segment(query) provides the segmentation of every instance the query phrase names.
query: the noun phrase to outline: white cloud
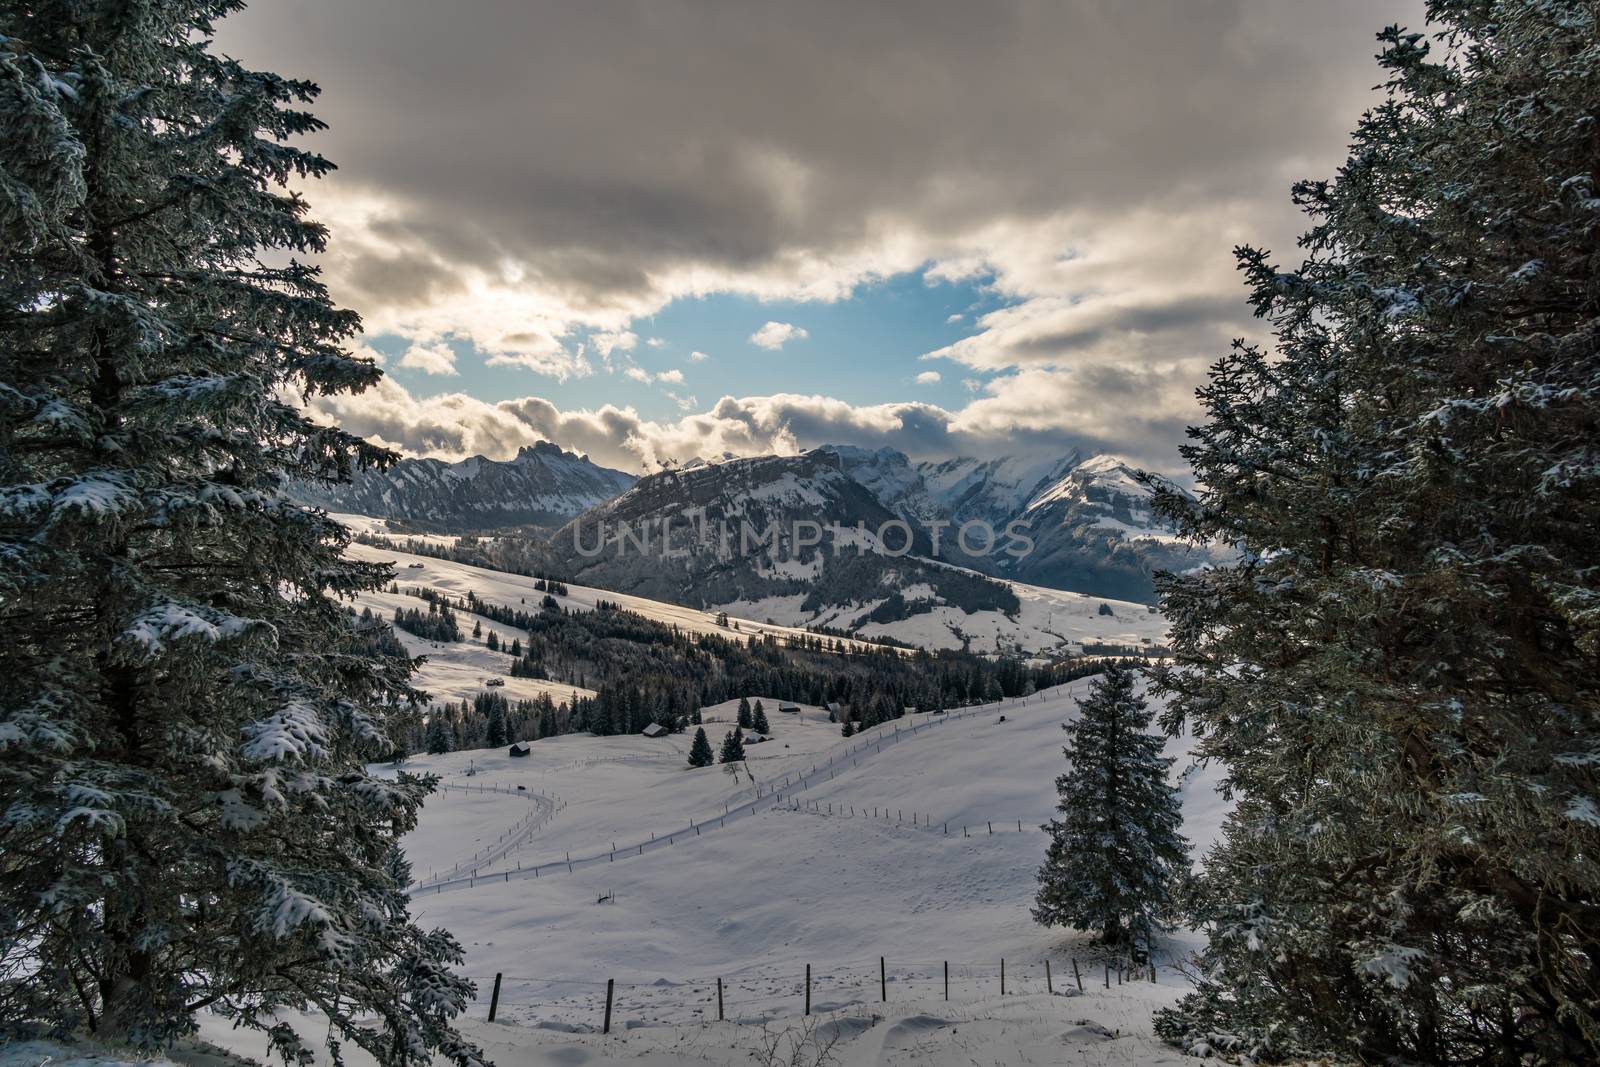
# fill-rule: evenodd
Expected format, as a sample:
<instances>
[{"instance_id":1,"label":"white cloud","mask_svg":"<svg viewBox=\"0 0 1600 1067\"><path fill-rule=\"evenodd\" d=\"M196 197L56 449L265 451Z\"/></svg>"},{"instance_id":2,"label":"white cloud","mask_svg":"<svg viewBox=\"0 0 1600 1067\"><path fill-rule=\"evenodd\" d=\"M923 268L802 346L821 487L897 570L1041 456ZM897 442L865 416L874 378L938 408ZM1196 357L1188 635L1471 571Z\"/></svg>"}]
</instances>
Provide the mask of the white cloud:
<instances>
[{"instance_id":1,"label":"white cloud","mask_svg":"<svg viewBox=\"0 0 1600 1067\"><path fill-rule=\"evenodd\" d=\"M687 411L691 410L698 405L698 400L693 394L685 395L680 395L671 391L665 391L665 395L675 403L681 411Z\"/></svg>"},{"instance_id":2,"label":"white cloud","mask_svg":"<svg viewBox=\"0 0 1600 1067\"><path fill-rule=\"evenodd\" d=\"M594 334L589 342L603 358L609 358L613 352L623 352L632 351L637 347L638 339L636 334L627 330L617 330L615 331L604 331Z\"/></svg>"},{"instance_id":3,"label":"white cloud","mask_svg":"<svg viewBox=\"0 0 1600 1067\"><path fill-rule=\"evenodd\" d=\"M652 382L675 384L682 384L684 380L683 372L676 368L654 373L636 365L630 365L624 371L625 376L637 382L648 384Z\"/></svg>"},{"instance_id":4,"label":"white cloud","mask_svg":"<svg viewBox=\"0 0 1600 1067\"><path fill-rule=\"evenodd\" d=\"M442 342L429 345L414 344L409 347L399 361L399 366L419 370L430 375L457 375L454 351Z\"/></svg>"},{"instance_id":5,"label":"white cloud","mask_svg":"<svg viewBox=\"0 0 1600 1067\"><path fill-rule=\"evenodd\" d=\"M953 324L964 320L966 316L962 313L951 313L945 320L946 324Z\"/></svg>"},{"instance_id":6,"label":"white cloud","mask_svg":"<svg viewBox=\"0 0 1600 1067\"><path fill-rule=\"evenodd\" d=\"M651 337L644 342L651 348L660 348L665 346L669 343L665 339L658 337Z\"/></svg>"},{"instance_id":7,"label":"white cloud","mask_svg":"<svg viewBox=\"0 0 1600 1067\"><path fill-rule=\"evenodd\" d=\"M710 358L707 353L697 350L692 352L688 355L690 360L696 362L704 361Z\"/></svg>"},{"instance_id":8,"label":"white cloud","mask_svg":"<svg viewBox=\"0 0 1600 1067\"><path fill-rule=\"evenodd\" d=\"M721 398L708 409L697 410L696 397L666 391L683 414L674 419L647 419L632 407L607 404L596 410L563 410L545 398L530 396L492 404L460 393L418 398L390 377L362 395L313 398L310 406L315 416L409 454L453 460L476 454L505 459L522 446L545 439L588 454L598 463L633 471L723 455L786 454L827 444L895 447L914 457L1026 453L1059 455L1072 448L1107 449L1111 443L1093 435L1062 432L1045 416L1053 396L1063 396L1059 381L1015 383L1015 391L1001 389L956 412L921 402L856 405L831 397L800 394ZM1034 409L1024 409L1017 399L1032 390L1047 390ZM1148 449L1123 450L1137 460L1148 460Z\"/></svg>"},{"instance_id":9,"label":"white cloud","mask_svg":"<svg viewBox=\"0 0 1600 1067\"><path fill-rule=\"evenodd\" d=\"M915 382L920 385L929 385L938 384L941 380L941 374L937 371L930 371L918 373L915 378Z\"/></svg>"},{"instance_id":10,"label":"white cloud","mask_svg":"<svg viewBox=\"0 0 1600 1067\"><path fill-rule=\"evenodd\" d=\"M769 321L748 338L751 342L762 348L775 351L780 349L791 340L802 340L808 337L808 331L793 324Z\"/></svg>"}]
</instances>

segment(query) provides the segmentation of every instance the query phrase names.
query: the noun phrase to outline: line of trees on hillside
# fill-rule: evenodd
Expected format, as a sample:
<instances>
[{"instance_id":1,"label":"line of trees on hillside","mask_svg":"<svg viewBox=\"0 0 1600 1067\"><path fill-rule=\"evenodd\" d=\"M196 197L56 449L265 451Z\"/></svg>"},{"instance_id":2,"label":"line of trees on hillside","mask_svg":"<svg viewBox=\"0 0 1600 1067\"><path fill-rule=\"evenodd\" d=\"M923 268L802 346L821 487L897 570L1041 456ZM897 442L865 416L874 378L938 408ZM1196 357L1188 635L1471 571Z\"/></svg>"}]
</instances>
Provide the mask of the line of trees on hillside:
<instances>
[{"instance_id":1,"label":"line of trees on hillside","mask_svg":"<svg viewBox=\"0 0 1600 1067\"><path fill-rule=\"evenodd\" d=\"M470 565L533 578L562 585L560 580L551 576L548 570L548 554L542 542L529 538L511 535L484 537L465 535L458 537L455 544L443 544L422 539L385 537L363 531L355 534L353 540L369 546Z\"/></svg>"},{"instance_id":2,"label":"line of trees on hillside","mask_svg":"<svg viewBox=\"0 0 1600 1067\"><path fill-rule=\"evenodd\" d=\"M558 681L595 694L558 702L548 695L520 702L492 692L432 709L426 731L420 724L396 742L407 751L468 749L577 732L607 736L633 734L654 722L675 733L698 723L700 707L754 694L818 706L832 704L845 709L856 730L904 716L910 708L930 712L1022 695L1100 670L1103 660L1080 659L1049 665L1030 664L1015 658L990 659L966 652L863 648L841 655L848 643L820 635L781 640L771 635L742 637L690 633L604 602L594 611L568 611L548 597L537 611L486 602L473 596L457 599L421 587L410 591L441 613L467 608L503 625L522 627L521 656L511 662L511 676ZM505 723L503 731L490 724L492 716Z\"/></svg>"},{"instance_id":3,"label":"line of trees on hillside","mask_svg":"<svg viewBox=\"0 0 1600 1067\"><path fill-rule=\"evenodd\" d=\"M457 642L462 639L460 627L455 615L448 606L429 602L426 611L415 608L396 608L392 620L394 625L416 636L429 640L441 642Z\"/></svg>"}]
</instances>

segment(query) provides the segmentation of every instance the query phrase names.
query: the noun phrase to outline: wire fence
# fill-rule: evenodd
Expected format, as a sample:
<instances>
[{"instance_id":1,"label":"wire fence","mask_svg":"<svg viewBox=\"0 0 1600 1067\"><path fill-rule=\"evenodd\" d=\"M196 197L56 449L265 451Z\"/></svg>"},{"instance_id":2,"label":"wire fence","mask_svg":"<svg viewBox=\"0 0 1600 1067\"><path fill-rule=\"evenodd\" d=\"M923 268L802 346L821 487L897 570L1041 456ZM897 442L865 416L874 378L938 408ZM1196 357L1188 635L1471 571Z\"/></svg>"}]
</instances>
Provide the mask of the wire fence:
<instances>
[{"instance_id":1,"label":"wire fence","mask_svg":"<svg viewBox=\"0 0 1600 1067\"><path fill-rule=\"evenodd\" d=\"M917 713L915 721L894 720L871 727L856 735L850 744L804 772L790 772L777 780L756 783L725 801L723 813L689 819L688 824L666 833L652 833L649 839L595 848L575 858L570 851L561 859L528 864L518 862L514 868L479 874L490 863L479 863L470 870L411 887L410 893L438 893L527 878L539 878L615 862L676 845L680 838L686 841L722 829L738 818L753 816L768 807L794 801L794 794L835 778L840 773L860 766L862 759L881 753L884 748L935 730L947 724L979 716L1010 713L1043 701L1036 694L940 713ZM993 824L986 824L985 833L993 833ZM970 824L963 832L970 837ZM513 849L505 848L502 857Z\"/></svg>"},{"instance_id":2,"label":"wire fence","mask_svg":"<svg viewBox=\"0 0 1600 1067\"><path fill-rule=\"evenodd\" d=\"M1162 969L1157 964L1113 958L1080 959L1060 955L1024 961L864 960L826 966L803 965L793 969L744 969L717 976L636 978L632 979L523 976L499 974L472 978L478 988L477 1007L491 1021L511 1022L561 1030L608 1033L613 1026L679 1025L717 1021L759 1025L783 1017L822 1015L892 1003L937 1000L969 1005L1007 996L1043 995L1072 997L1131 983L1159 982Z\"/></svg>"},{"instance_id":3,"label":"wire fence","mask_svg":"<svg viewBox=\"0 0 1600 1067\"><path fill-rule=\"evenodd\" d=\"M888 823L897 826L924 829L940 835L965 837L990 836L1000 833L1016 833L1042 831L1042 825L1033 817L1021 819L1011 818L976 820L937 820L932 816L909 809L818 801L791 797L784 800L780 810L808 813L829 817Z\"/></svg>"},{"instance_id":4,"label":"wire fence","mask_svg":"<svg viewBox=\"0 0 1600 1067\"><path fill-rule=\"evenodd\" d=\"M447 796L452 792L471 794L501 794L530 801L532 808L528 814L501 833L495 842L476 851L471 857L456 864L447 873L431 872L428 878L415 882L409 890L413 893L465 876L470 878L502 859L525 843L531 835L548 823L566 803L560 797L501 785L473 785L445 784L440 787L441 796Z\"/></svg>"}]
</instances>

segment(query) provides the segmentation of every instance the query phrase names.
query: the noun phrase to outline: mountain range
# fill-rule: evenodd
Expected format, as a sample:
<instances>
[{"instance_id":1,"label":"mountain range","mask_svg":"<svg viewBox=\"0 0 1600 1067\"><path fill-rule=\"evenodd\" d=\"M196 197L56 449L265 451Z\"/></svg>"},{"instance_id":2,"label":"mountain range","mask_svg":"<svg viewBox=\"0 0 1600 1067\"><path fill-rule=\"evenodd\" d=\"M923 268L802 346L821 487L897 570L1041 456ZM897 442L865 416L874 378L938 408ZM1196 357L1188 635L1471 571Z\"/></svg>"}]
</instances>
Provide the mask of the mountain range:
<instances>
[{"instance_id":1,"label":"mountain range","mask_svg":"<svg viewBox=\"0 0 1600 1067\"><path fill-rule=\"evenodd\" d=\"M1151 491L1139 481L1136 468L1110 454L1086 457L1074 452L1058 459L1011 457L984 460L964 458L914 464L898 451L832 447L821 450L838 456L841 468L874 492L885 506L909 520L949 522L950 528L940 545L940 557L997 577L1146 603L1153 598L1152 572L1189 568L1215 555L1184 545L1150 508ZM964 540L959 533L965 523L997 531L1016 530L1032 542L1028 552L986 551L979 532Z\"/></svg>"},{"instance_id":2,"label":"mountain range","mask_svg":"<svg viewBox=\"0 0 1600 1067\"><path fill-rule=\"evenodd\" d=\"M386 472L365 472L354 484L305 495L328 509L401 520L418 527L450 532L485 532L512 528L544 539L543 558L550 571L587 585L705 608L724 606L791 624L827 624L850 630L948 607L1009 612L1016 604L1010 581L1147 604L1153 599L1153 571L1187 569L1216 557L1179 541L1150 509L1150 492L1130 465L1115 456L960 458L916 463L897 450L828 445L802 454L702 461L639 478L542 442L503 462L476 456L457 463L407 459Z\"/></svg>"},{"instance_id":3,"label":"mountain range","mask_svg":"<svg viewBox=\"0 0 1600 1067\"><path fill-rule=\"evenodd\" d=\"M638 481L635 475L597 465L586 458L546 441L522 448L511 460L497 461L478 455L454 463L433 459L403 459L389 469L360 471L351 483L331 487L303 486L298 493L302 500L336 511L402 520L419 527L451 532L475 532L527 526L550 530L588 509L618 496Z\"/></svg>"}]
</instances>

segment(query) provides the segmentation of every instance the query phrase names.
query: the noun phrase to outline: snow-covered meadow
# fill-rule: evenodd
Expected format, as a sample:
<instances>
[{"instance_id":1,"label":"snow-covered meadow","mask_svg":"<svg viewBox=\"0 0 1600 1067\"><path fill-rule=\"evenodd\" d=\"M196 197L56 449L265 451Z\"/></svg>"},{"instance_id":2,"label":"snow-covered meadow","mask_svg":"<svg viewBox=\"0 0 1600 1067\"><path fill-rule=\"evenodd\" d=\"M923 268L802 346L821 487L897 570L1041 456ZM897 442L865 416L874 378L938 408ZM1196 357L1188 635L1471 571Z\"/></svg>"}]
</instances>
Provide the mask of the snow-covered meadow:
<instances>
[{"instance_id":1,"label":"snow-covered meadow","mask_svg":"<svg viewBox=\"0 0 1600 1067\"><path fill-rule=\"evenodd\" d=\"M1089 683L1087 679L1028 697L942 715L916 714L846 740L816 707L785 715L764 697L775 740L749 747L748 768L685 769L689 736L604 738L573 734L534 743L528 758L487 750L413 758L406 769L439 774L448 788L431 800L406 846L422 886L414 894L421 923L449 927L467 948L464 971L479 982L479 998L466 1025L501 1065L745 1062L764 1038L805 1035L804 976L812 968L812 1016L838 1063L1152 1063L1179 1057L1149 1037L1150 1011L1180 995L1185 981L1173 966L1193 944L1179 934L1160 958L1156 982L1106 972L1085 936L1038 927L1028 915L1062 759L1060 729ZM1224 810L1212 773L1190 769L1182 739L1168 745L1197 856L1215 836ZM516 835L516 845L460 882L430 883ZM714 739L732 726L734 707L705 708L706 730ZM600 1035L607 980L617 983L611 1035ZM495 974L503 976L496 1024L485 1022ZM722 978L725 1022L717 1024L716 979ZM950 965L950 1000L944 1001L944 963ZM1046 960L1056 995L1046 991ZM1075 960L1085 988L1077 996Z\"/></svg>"}]
</instances>

